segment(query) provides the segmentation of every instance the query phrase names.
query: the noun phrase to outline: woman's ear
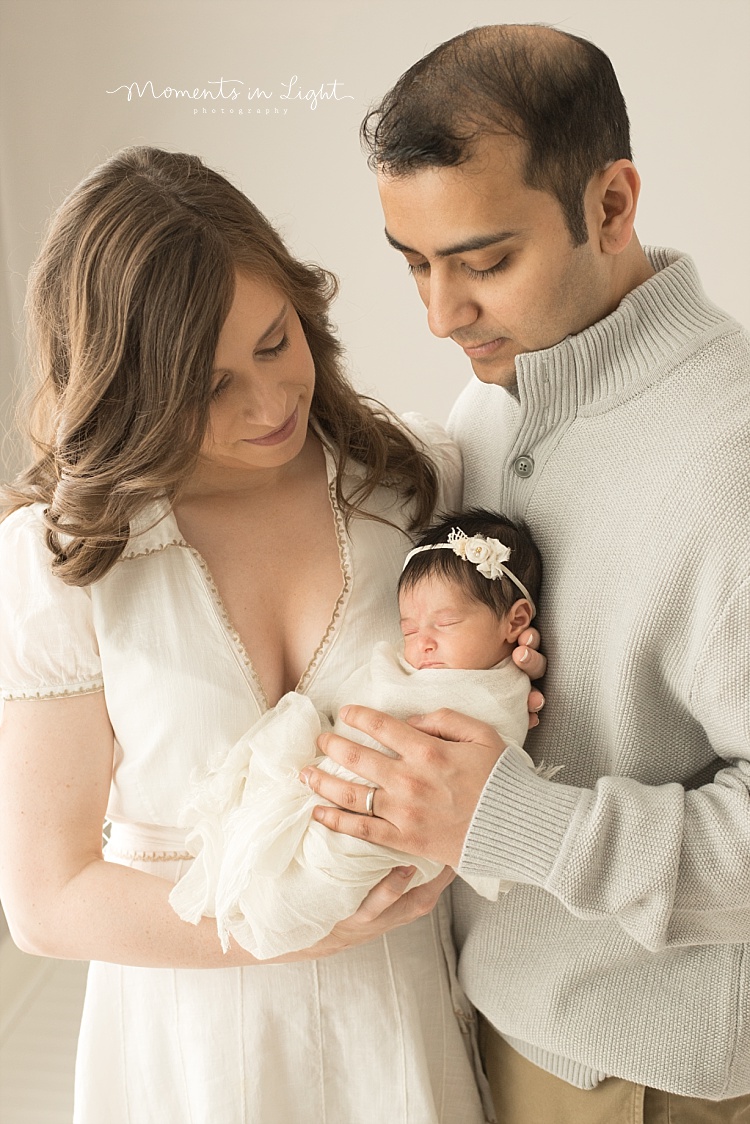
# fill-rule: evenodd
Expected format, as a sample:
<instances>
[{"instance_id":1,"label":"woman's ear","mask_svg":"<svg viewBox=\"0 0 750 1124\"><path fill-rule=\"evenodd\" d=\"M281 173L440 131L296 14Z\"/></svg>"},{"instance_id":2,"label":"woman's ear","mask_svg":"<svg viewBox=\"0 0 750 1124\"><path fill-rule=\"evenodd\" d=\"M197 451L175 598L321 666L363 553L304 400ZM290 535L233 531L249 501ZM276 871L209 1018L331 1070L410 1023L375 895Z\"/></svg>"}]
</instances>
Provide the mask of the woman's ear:
<instances>
[{"instance_id":1,"label":"woman's ear","mask_svg":"<svg viewBox=\"0 0 750 1124\"><path fill-rule=\"evenodd\" d=\"M521 633L528 628L533 616L532 607L528 599L523 598L516 601L512 606L505 619L505 626L506 630L505 639L509 642L515 642Z\"/></svg>"}]
</instances>

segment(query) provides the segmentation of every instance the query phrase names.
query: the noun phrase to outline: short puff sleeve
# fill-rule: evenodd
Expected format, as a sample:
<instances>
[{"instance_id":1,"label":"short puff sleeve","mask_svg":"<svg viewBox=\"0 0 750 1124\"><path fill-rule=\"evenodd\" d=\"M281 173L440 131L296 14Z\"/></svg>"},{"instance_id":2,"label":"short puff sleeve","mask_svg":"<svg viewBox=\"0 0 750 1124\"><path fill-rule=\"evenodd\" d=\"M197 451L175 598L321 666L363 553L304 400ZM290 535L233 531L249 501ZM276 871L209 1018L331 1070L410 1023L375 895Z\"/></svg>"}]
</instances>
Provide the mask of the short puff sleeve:
<instances>
[{"instance_id":1,"label":"short puff sleeve","mask_svg":"<svg viewBox=\"0 0 750 1124\"><path fill-rule=\"evenodd\" d=\"M400 420L413 436L422 442L438 473L439 488L436 513L459 511L462 506L463 484L463 471L461 449L440 424L413 411L402 415Z\"/></svg>"},{"instance_id":2,"label":"short puff sleeve","mask_svg":"<svg viewBox=\"0 0 750 1124\"><path fill-rule=\"evenodd\" d=\"M16 510L0 524L0 697L7 699L45 699L100 690L103 685L98 647L92 620L91 594L88 588L68 586L51 572L52 555L47 546L42 504L36 504Z\"/></svg>"}]
</instances>

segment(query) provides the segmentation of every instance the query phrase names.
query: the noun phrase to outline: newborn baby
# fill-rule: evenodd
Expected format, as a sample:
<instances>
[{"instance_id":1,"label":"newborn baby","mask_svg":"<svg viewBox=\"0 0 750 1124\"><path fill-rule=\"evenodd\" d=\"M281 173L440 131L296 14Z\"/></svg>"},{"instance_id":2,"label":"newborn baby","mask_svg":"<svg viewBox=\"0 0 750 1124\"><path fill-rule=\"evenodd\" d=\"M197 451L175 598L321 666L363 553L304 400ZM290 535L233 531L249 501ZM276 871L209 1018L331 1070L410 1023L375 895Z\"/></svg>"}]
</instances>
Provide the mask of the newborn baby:
<instances>
[{"instance_id":1,"label":"newborn baby","mask_svg":"<svg viewBox=\"0 0 750 1124\"><path fill-rule=\"evenodd\" d=\"M245 734L218 769L197 789L189 811L194 825L187 842L197 859L169 896L181 918L195 922L203 915L215 916L225 950L231 937L261 960L312 945L355 911L368 892L396 865L415 865L414 886L433 879L443 865L334 832L312 819L312 808L323 801L299 780L298 772L314 758L316 737L332 726L305 695L291 692ZM386 643L376 644L370 661L344 681L334 703L333 714L346 704L363 704L403 719L447 706L492 724L505 741L521 748L528 726L529 679L511 660L512 648L533 617L541 578L540 556L525 528L487 511L451 515L428 531L407 556L398 586L403 655ZM486 877L468 880L477 891L492 900L511 886ZM355 781L369 784L323 755L313 761L317 767ZM337 719L333 731L386 752L391 752Z\"/></svg>"}]
</instances>

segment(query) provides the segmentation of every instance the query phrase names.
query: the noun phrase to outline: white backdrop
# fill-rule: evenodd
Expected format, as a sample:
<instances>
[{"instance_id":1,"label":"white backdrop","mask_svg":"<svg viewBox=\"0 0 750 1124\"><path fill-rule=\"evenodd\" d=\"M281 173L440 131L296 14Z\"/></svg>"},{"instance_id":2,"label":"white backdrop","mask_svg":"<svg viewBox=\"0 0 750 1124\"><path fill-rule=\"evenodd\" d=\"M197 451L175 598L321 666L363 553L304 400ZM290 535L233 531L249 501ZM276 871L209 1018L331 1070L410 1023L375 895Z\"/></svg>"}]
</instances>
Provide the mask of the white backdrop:
<instances>
[{"instance_id":1,"label":"white backdrop","mask_svg":"<svg viewBox=\"0 0 750 1124\"><path fill-rule=\"evenodd\" d=\"M610 55L620 78L632 120L635 155L644 182L638 231L642 241L676 246L694 255L712 299L749 324L747 188L750 172L747 120L750 107L750 0L375 0L0 0L2 27L0 139L2 286L0 298L0 407L8 425L11 386L25 377L20 362L20 321L25 277L48 214L89 168L123 145L137 142L193 151L230 176L278 225L297 255L318 260L339 274L343 290L334 311L357 385L400 410L417 408L441 421L471 370L456 345L429 337L423 311L399 257L385 245L375 185L358 145L358 125L364 112L412 62L439 42L472 25L501 21L546 22L595 40ZM160 96L166 88L219 91L218 80L241 95L211 103ZM282 96L334 90L339 100L314 101ZM18 457L7 441L2 477ZM273 96L260 102L249 100L246 95L259 87Z\"/></svg>"}]
</instances>

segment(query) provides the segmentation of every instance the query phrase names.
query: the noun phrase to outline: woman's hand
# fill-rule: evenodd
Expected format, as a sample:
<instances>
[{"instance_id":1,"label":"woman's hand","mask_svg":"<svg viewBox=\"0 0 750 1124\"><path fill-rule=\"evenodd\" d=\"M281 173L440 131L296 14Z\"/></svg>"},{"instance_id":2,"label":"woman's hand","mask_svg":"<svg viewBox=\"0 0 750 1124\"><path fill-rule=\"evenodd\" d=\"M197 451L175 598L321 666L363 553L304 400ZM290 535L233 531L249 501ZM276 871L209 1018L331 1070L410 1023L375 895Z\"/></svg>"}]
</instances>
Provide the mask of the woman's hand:
<instances>
[{"instance_id":1,"label":"woman's hand","mask_svg":"<svg viewBox=\"0 0 750 1124\"><path fill-rule=\"evenodd\" d=\"M546 658L538 651L540 644L540 633L532 628L521 634L512 655L513 661L528 675L531 680L536 680L544 676L547 663ZM528 695L529 725L530 730L539 724L538 713L544 705L545 699L540 690L533 688Z\"/></svg>"},{"instance_id":2,"label":"woman's hand","mask_svg":"<svg viewBox=\"0 0 750 1124\"><path fill-rule=\"evenodd\" d=\"M370 891L355 914L337 924L328 936L307 950L307 958L318 959L374 940L390 930L409 923L431 912L442 892L456 876L453 870L447 866L435 879L411 890L407 889L415 871L415 867L396 867ZM279 959L300 960L300 954L296 953Z\"/></svg>"}]
</instances>

